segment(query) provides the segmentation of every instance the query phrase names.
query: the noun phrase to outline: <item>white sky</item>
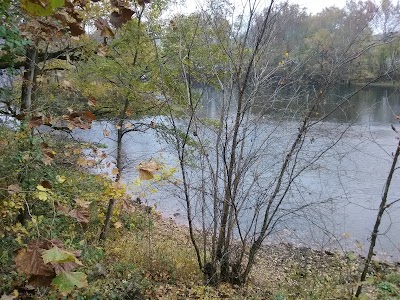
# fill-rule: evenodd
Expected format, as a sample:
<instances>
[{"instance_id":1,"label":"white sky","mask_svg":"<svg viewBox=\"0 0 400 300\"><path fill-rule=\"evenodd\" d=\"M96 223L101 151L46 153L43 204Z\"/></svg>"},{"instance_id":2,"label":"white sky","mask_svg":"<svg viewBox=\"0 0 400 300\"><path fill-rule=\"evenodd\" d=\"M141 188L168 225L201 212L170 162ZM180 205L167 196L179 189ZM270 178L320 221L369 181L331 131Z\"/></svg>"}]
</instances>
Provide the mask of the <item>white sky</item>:
<instances>
[{"instance_id":1,"label":"white sky","mask_svg":"<svg viewBox=\"0 0 400 300\"><path fill-rule=\"evenodd\" d=\"M309 13L315 14L322 11L324 8L328 7L335 6L339 8L343 8L345 6L346 0L293 0L289 0L289 3L298 4L302 7L305 7ZM178 4L177 7L177 11L182 12L190 12L195 10L196 6L207 1L214 1L212 0L185 0L186 5L182 5ZM247 1L244 0L230 0L234 3L235 2L242 3ZM177 0L178 3L183 0ZM259 2L262 3L262 0ZM285 1L281 0L279 1Z\"/></svg>"},{"instance_id":2,"label":"white sky","mask_svg":"<svg viewBox=\"0 0 400 300\"><path fill-rule=\"evenodd\" d=\"M332 6L335 6L339 8L343 8L346 4L346 0L333 0L329 1L323 0L289 0L289 2L294 4L298 4L302 7L306 7L309 13L315 14L316 13L321 12L324 8Z\"/></svg>"}]
</instances>

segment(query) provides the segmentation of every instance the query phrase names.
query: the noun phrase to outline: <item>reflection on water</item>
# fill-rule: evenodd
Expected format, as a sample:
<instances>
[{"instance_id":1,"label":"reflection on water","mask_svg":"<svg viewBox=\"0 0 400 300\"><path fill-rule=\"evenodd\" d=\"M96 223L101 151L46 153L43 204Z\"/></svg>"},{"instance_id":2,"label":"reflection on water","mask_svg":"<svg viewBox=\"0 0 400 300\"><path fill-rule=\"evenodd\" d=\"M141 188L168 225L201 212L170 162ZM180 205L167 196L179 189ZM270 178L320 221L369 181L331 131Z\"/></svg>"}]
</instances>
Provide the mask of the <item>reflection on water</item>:
<instances>
[{"instance_id":1,"label":"reflection on water","mask_svg":"<svg viewBox=\"0 0 400 300\"><path fill-rule=\"evenodd\" d=\"M395 122L395 116L400 114L400 92L397 88L391 87L367 87L359 91L361 87L355 86L337 86L329 92L327 99L325 99L323 105L320 106L315 116L315 120L329 113L329 116L325 120L333 122L355 122L359 124L382 125ZM290 91L287 92L283 91L283 99L276 98L270 99L262 95L257 97L258 101L253 113L261 113L269 115L279 115L283 112L290 118L295 114L301 115L307 102L308 97L311 92L302 91L299 99L293 99L289 104L286 98L290 97ZM204 115L216 119L219 106L220 93L212 89L208 88L203 91L203 97ZM355 94L350 99L346 100L351 94Z\"/></svg>"},{"instance_id":2,"label":"reflection on water","mask_svg":"<svg viewBox=\"0 0 400 300\"><path fill-rule=\"evenodd\" d=\"M389 124L394 122L396 114L400 114L400 94L398 90L394 88L371 87L367 87L353 96L343 107L334 113L329 119L341 122L347 122L355 120L360 124L382 125ZM329 99L324 107L325 111L330 111L348 95L353 93L360 88L358 87L337 87L331 94Z\"/></svg>"},{"instance_id":3,"label":"reflection on water","mask_svg":"<svg viewBox=\"0 0 400 300\"><path fill-rule=\"evenodd\" d=\"M371 87L360 92L327 118L310 136L308 142L309 151L321 149L335 137L342 128L346 128L348 123L356 122L346 133L338 144L312 169L306 172L297 182L298 188L293 190L290 195L294 201L306 201L310 199L332 199L330 204L318 209L311 208L299 213L298 218L290 219L279 227L279 235L272 237L276 240L288 241L320 247L324 246L348 249L358 248L360 252L366 253L370 231L373 227L383 188L391 162L391 155L397 142L396 137L390 126L397 123L395 116L400 114L400 95L395 89ZM141 161L153 157L160 157L169 165L177 165L177 160L170 148L158 140L154 131L143 133L129 133L124 141L124 154L129 165L124 174L124 178L127 182L134 181L137 175L135 166ZM383 257L400 261L400 201L384 216L376 251ZM172 195L168 196L169 188L165 186L161 193L148 197L157 204L157 208L169 216L180 214L178 219L184 223L184 209L181 201ZM112 137L115 131L110 123L96 123L90 132L80 131L75 134L83 140L108 144L108 152L115 156L115 141L103 136L104 126L108 126ZM357 87L337 87L319 110L320 116L332 109ZM207 88L204 92L204 114L212 118L217 117L219 93ZM297 123L286 122L276 134L279 142L287 143ZM394 177L389 202L400 198L400 173ZM273 121L268 117L262 122L260 132L269 132ZM162 123L164 118L157 118L156 123ZM276 102L274 108L284 104ZM295 102L291 108L294 112L296 108Z\"/></svg>"}]
</instances>

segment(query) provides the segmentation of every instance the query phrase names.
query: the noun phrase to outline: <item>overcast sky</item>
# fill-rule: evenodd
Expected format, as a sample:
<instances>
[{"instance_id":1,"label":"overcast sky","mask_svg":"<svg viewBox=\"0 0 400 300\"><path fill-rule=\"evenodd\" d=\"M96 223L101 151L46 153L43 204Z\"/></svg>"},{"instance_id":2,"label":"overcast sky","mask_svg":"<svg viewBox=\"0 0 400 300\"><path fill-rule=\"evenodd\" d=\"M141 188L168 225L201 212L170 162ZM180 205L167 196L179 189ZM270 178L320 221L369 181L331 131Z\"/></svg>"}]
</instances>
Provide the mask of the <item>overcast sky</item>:
<instances>
[{"instance_id":1,"label":"overcast sky","mask_svg":"<svg viewBox=\"0 0 400 300\"><path fill-rule=\"evenodd\" d=\"M325 7L335 6L339 8L343 8L345 6L346 0L307 0L289 0L289 3L295 4L299 4L301 7L305 7L309 13L315 14L322 11ZM195 10L196 6L207 1L213 1L211 0L186 0L186 5L177 5L176 11L183 12L191 12ZM236 2L238 3L247 2L244 0L230 0L234 3ZM285 0L278 0L278 2L282 2ZM262 0L258 3L262 3ZM266 0L265 1L266 4Z\"/></svg>"},{"instance_id":2,"label":"overcast sky","mask_svg":"<svg viewBox=\"0 0 400 300\"><path fill-rule=\"evenodd\" d=\"M345 6L346 0L333 0L329 1L321 0L289 0L289 2L294 4L298 4L303 7L306 7L309 13L313 13L313 14L317 13L321 11L326 7L333 6L337 6L338 8L342 8Z\"/></svg>"}]
</instances>

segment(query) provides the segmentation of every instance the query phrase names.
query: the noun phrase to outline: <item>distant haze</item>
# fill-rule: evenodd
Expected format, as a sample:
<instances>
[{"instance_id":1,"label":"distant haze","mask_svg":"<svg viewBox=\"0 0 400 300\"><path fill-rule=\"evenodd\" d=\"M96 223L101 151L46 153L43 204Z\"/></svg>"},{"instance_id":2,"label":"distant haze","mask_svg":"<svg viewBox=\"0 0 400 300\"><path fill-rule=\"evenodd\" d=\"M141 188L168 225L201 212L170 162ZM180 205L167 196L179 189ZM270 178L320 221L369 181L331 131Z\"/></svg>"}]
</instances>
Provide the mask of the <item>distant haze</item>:
<instances>
[{"instance_id":1,"label":"distant haze","mask_svg":"<svg viewBox=\"0 0 400 300\"><path fill-rule=\"evenodd\" d=\"M289 4L297 4L301 7L305 7L308 13L315 14L321 12L325 8L335 6L339 8L343 8L346 4L346 0L334 0L330 1L316 0L289 0ZM177 5L178 11L182 13L189 13L194 11L198 5L202 6L207 0L187 0L185 5ZM241 3L244 1L238 0L233 0L230 2L237 3ZM284 0L280 0L276 3L284 2ZM262 2L260 0L260 5Z\"/></svg>"},{"instance_id":2,"label":"distant haze","mask_svg":"<svg viewBox=\"0 0 400 300\"><path fill-rule=\"evenodd\" d=\"M324 8L332 6L335 6L339 8L343 8L346 4L346 0L335 0L331 1L311 0L289 0L289 3L294 4L298 4L302 7L305 7L309 13L315 14L321 12Z\"/></svg>"}]
</instances>

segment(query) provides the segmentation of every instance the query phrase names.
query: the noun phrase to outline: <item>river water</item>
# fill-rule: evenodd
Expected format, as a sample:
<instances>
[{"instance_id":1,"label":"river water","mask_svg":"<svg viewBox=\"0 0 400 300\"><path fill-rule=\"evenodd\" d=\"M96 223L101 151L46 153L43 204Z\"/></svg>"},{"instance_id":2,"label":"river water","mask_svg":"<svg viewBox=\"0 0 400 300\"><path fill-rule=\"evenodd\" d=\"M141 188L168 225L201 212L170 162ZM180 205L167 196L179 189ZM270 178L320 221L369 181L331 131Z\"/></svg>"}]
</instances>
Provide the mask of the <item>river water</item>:
<instances>
[{"instance_id":1,"label":"river water","mask_svg":"<svg viewBox=\"0 0 400 300\"><path fill-rule=\"evenodd\" d=\"M290 195L296 202L300 199L332 199L329 205L316 209L306 210L296 218L292 218L282 223L275 234L269 238L269 242L288 242L320 248L333 248L345 251L353 250L364 254L368 248L368 240L374 224L383 189L391 163L391 158L397 143L396 133L391 129L391 124L398 126L395 116L400 114L400 93L393 88L369 87L356 95L347 103L328 117L311 135L306 146L310 150L323 147L338 136L345 128L346 132L341 140L312 168L301 176L297 183L300 187ZM132 194L139 195L146 190L144 199L150 204L155 204L164 215L175 218L179 222L186 223L183 202L173 195L168 184L157 186L158 192L154 192L154 185L139 188L133 184L137 178L137 166L139 162L155 158L163 161L169 166L177 166L178 161L170 146L158 139L155 130L149 130L144 133L132 132L124 137L124 147L125 167L122 178L132 186ZM396 202L385 214L376 248L377 255L381 258L391 260L400 260L400 202ZM95 122L90 131L75 131L75 137L85 141L105 144L110 162L115 154L115 126L108 122ZM356 87L338 87L321 108L321 115L335 107L345 96L354 91ZM203 103L204 114L212 118L216 116L218 93L209 89L208 94ZM277 140L284 144L298 124L289 120L276 131ZM389 194L389 202L400 199L400 174L396 174L393 179L391 190ZM275 121L267 117L261 126L267 133ZM164 121L162 117L145 119L160 123Z\"/></svg>"}]
</instances>

